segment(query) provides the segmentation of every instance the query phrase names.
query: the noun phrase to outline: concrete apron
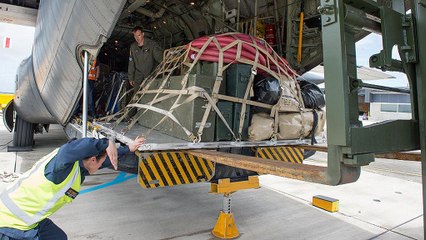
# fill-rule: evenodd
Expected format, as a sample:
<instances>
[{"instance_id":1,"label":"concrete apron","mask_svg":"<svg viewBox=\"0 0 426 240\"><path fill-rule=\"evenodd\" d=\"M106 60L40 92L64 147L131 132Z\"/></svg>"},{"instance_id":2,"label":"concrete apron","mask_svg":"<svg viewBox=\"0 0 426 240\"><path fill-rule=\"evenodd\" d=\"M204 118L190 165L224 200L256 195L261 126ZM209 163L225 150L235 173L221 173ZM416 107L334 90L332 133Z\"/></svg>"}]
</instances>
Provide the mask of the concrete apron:
<instances>
[{"instance_id":1,"label":"concrete apron","mask_svg":"<svg viewBox=\"0 0 426 240\"><path fill-rule=\"evenodd\" d=\"M258 190L250 190L238 192L233 195L233 210L237 226L241 234L239 239L367 239L371 238L384 239L423 239L421 184L399 178L363 171L359 180L354 183L335 187L309 183L267 175L260 177L262 188ZM73 203L66 206L50 218L67 232L69 239L213 239L211 232L222 205L222 196L209 194L209 184L204 183L157 189L144 190L138 185L134 176L109 170L104 170L95 175L87 177L82 193ZM0 173L21 173L29 169L33 163L49 152L67 141L60 126L53 126L48 134L35 135L36 144L31 152L11 153L0 147ZM311 202L314 195L322 195L339 199L339 213L330 213L312 206ZM6 131L0 120L0 146L13 139L12 134ZM9 184L0 181L0 193Z\"/></svg>"}]
</instances>

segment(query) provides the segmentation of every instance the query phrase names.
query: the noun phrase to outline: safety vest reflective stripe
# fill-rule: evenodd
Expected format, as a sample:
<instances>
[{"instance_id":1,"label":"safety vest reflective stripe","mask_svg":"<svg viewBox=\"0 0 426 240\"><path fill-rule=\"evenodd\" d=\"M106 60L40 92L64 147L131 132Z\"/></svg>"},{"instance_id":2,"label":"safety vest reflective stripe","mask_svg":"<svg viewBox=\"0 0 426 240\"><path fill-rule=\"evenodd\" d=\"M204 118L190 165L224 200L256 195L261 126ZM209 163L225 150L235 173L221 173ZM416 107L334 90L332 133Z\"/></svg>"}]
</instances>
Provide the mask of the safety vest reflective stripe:
<instances>
[{"instance_id":1,"label":"safety vest reflective stripe","mask_svg":"<svg viewBox=\"0 0 426 240\"><path fill-rule=\"evenodd\" d=\"M88 75L88 79L91 80L96 80L97 71L96 66L96 61L94 61L92 66L89 71Z\"/></svg>"},{"instance_id":2,"label":"safety vest reflective stripe","mask_svg":"<svg viewBox=\"0 0 426 240\"><path fill-rule=\"evenodd\" d=\"M40 221L42 218L55 204L65 193L69 188L71 188L74 182L80 174L79 170L78 161L74 164L74 169L76 166L76 170L73 175L71 180L55 193L55 194L45 205L41 210L32 216L29 215L23 210L18 206L15 203L9 196L13 192L18 189L22 182L32 175L35 171L39 170L40 166L45 166L44 161L40 161L28 174L20 179L18 183L11 188L2 193L0 197L3 203L15 216L19 218L23 221L30 226L31 225ZM46 156L50 160L56 155L57 151L53 151L53 152Z\"/></svg>"},{"instance_id":3,"label":"safety vest reflective stripe","mask_svg":"<svg viewBox=\"0 0 426 240\"><path fill-rule=\"evenodd\" d=\"M5 206L14 214L26 223L32 221L28 218L26 218L27 214L20 209L9 197L8 195L12 192L16 190L20 186L22 182L30 176L39 169L40 165L44 165L43 164L44 161L40 161L36 163L36 167L35 165L32 170L27 173L26 176L22 176L14 186L10 189L5 190L0 196L0 198ZM54 152L50 153L48 156L52 155L53 153L56 154L55 150Z\"/></svg>"}]
</instances>

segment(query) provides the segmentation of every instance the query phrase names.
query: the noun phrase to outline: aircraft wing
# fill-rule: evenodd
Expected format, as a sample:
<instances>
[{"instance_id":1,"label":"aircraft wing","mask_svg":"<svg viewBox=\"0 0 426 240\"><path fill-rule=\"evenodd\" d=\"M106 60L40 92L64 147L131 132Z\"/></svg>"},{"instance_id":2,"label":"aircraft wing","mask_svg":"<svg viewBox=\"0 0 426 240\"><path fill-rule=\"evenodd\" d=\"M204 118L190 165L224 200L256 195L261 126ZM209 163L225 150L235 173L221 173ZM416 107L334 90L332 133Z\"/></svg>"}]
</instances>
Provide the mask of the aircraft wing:
<instances>
[{"instance_id":1,"label":"aircraft wing","mask_svg":"<svg viewBox=\"0 0 426 240\"><path fill-rule=\"evenodd\" d=\"M377 80L390 79L395 78L395 77L379 70L371 68L364 66L358 66L357 69L357 78L363 80ZM318 65L318 66L309 71L302 75L299 79L303 79L312 82L316 84L320 84L325 82L324 75L324 68L322 65Z\"/></svg>"}]
</instances>

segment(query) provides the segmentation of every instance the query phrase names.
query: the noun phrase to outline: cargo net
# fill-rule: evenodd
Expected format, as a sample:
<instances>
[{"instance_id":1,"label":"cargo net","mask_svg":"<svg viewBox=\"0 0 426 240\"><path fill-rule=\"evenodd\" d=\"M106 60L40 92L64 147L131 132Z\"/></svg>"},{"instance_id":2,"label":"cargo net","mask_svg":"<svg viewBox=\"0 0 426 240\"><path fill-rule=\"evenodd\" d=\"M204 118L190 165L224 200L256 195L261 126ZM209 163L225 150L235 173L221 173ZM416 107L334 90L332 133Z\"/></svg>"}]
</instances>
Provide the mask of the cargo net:
<instances>
[{"instance_id":1,"label":"cargo net","mask_svg":"<svg viewBox=\"0 0 426 240\"><path fill-rule=\"evenodd\" d=\"M139 90L135 93L127 106L116 113L104 118L107 122L116 121L109 127L115 129L124 120L128 125L120 132L125 135L138 122L150 130L139 134L147 137L154 129L194 142L224 140L213 136L209 130L209 134L205 133L207 128L212 128L212 121L219 128L226 129L231 141L249 140L253 141L271 139L293 139L304 138L318 131L312 127L314 122L313 111L305 108L299 84L296 80L297 73L290 67L287 61L278 55L265 41L246 34L234 33L227 33L199 38L186 45L165 50L163 60L151 74L143 82ZM233 64L244 64L250 67L248 82L239 96L223 93L224 74ZM211 81L205 81L201 84L191 84L198 65L203 63L211 63L215 64L214 72L210 75ZM238 119L239 123L231 123L222 109L217 105L224 102L238 104L239 111L234 119ZM262 94L264 98L256 96L253 90L258 82L270 83L263 86L264 90ZM260 110L248 117L246 113L248 108ZM198 114L198 119L188 119L187 114ZM191 105L192 113L185 113L186 105ZM249 124L247 140L243 135L244 130ZM279 94L277 98L273 99L274 91L268 88L273 88L275 82L275 95ZM201 100L202 106L193 103ZM232 78L225 81L238 81ZM293 130L296 123L299 127ZM309 124L308 118L312 119Z\"/></svg>"}]
</instances>

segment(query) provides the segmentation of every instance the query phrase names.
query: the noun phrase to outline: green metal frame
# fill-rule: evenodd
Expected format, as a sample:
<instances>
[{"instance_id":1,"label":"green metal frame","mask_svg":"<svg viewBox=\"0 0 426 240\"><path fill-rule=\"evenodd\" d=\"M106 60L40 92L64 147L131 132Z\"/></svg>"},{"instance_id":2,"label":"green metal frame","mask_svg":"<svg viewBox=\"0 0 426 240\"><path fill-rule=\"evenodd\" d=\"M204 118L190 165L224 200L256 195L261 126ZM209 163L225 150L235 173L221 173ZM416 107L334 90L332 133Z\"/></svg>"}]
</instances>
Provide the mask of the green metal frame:
<instances>
[{"instance_id":1,"label":"green metal frame","mask_svg":"<svg viewBox=\"0 0 426 240\"><path fill-rule=\"evenodd\" d=\"M386 70L404 70L403 65L416 61L412 19L403 15L404 3L396 0L392 6L385 6L380 3L369 1L357 1L356 6L347 5L345 0L322 0L320 10L322 14L325 75L326 82L327 116L328 126L327 130L329 154L328 161L328 176L332 184L339 184L344 183L346 178L342 173L347 171L360 173L359 166L365 165L374 160L374 153L381 153L420 149L419 123L415 117L411 120L403 120L389 121L365 127L358 119L358 82L356 70L355 34L366 26L372 31L382 31L384 50L370 58L371 65ZM395 44L404 52L403 62L392 59L392 49ZM381 17L380 21L371 20L361 9L367 9L377 17Z\"/></svg>"},{"instance_id":2,"label":"green metal frame","mask_svg":"<svg viewBox=\"0 0 426 240\"><path fill-rule=\"evenodd\" d=\"M426 45L424 44L426 40L426 19L426 0L414 0L412 3L412 14L416 20L416 37L417 43L423 43L417 45L417 52L419 61L412 64L411 68L415 68L415 71L409 71L413 73L411 78L413 86L415 86L417 92L415 92L417 97L415 101L417 104L416 112L418 117L420 138L422 162L422 171L423 193L423 222L425 227L426 219L426 209L425 205L426 197L426 128L426 59ZM424 236L426 236L426 229L424 226Z\"/></svg>"},{"instance_id":3,"label":"green metal frame","mask_svg":"<svg viewBox=\"0 0 426 240\"><path fill-rule=\"evenodd\" d=\"M426 138L425 133L426 119L426 44L419 44L426 42L426 0L411 0L412 14L405 14L404 1L391 0L387 1L379 1L363 0L357 1L335 0L321 0L321 6L318 10L322 13L325 78L325 87L327 103L328 165L327 175L331 184L339 184L356 180L360 170L360 166L367 165L374 160L374 153L381 153L422 149L423 198L425 203L426 195ZM385 70L400 71L406 73L410 83L413 116L411 120L403 120L387 121L364 127L358 120L358 98L359 80L356 75L355 33L368 28L372 32L381 32L383 41L383 51L370 57L370 66ZM396 44L401 56L401 60L392 59L392 49ZM426 223L426 213L424 205L424 220ZM374 16L381 20L376 21Z\"/></svg>"}]
</instances>

